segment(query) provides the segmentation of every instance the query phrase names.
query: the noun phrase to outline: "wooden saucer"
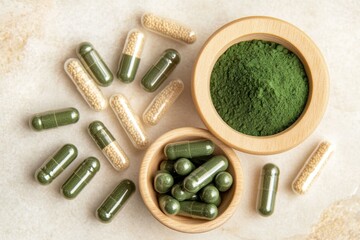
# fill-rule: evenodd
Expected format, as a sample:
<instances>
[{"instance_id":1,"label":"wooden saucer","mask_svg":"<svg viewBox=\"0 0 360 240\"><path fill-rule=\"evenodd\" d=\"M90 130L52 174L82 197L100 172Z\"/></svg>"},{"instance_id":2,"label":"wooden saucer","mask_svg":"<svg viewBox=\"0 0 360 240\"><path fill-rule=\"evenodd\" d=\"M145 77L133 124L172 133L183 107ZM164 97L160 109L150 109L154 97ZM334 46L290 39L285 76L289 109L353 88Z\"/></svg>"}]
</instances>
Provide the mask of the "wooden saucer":
<instances>
[{"instance_id":1,"label":"wooden saucer","mask_svg":"<svg viewBox=\"0 0 360 240\"><path fill-rule=\"evenodd\" d=\"M327 67L324 59L319 50L310 38L303 32L296 27L284 21L269 17L246 17L234 21L227 24L219 29L208 39L201 50L193 70L192 89L193 100L200 116L207 128L219 139L228 145L238 150L249 153L262 155L279 153L295 147L303 141L315 130L323 116L327 106L329 91L329 77ZM299 57L303 64L309 80L309 97L305 108L302 114L294 124L285 130L275 135L259 137L243 134L233 129L224 122L215 109L212 102L210 92L210 78L213 67L219 57L231 46L239 42L257 39L275 42L281 44L293 52Z\"/></svg>"},{"instance_id":2,"label":"wooden saucer","mask_svg":"<svg viewBox=\"0 0 360 240\"><path fill-rule=\"evenodd\" d=\"M146 206L152 215L162 224L170 228L181 232L190 233L197 233L210 231L224 224L234 213L240 201L240 198L243 191L243 175L240 161L234 151L216 138L208 131L204 129L189 127L175 129L166 133L160 137L147 149L140 168L139 179L139 188L141 196ZM233 184L230 190L222 194L222 201L218 210L218 215L215 219L211 220L198 219L180 216L169 216L163 213L159 207L156 193L153 187L153 182L156 172L159 168L160 162L165 159L164 152L164 147L169 143L177 142L187 140L197 140L200 139L209 139L216 145L214 155L220 154L226 156L229 162L229 166L227 170L233 177Z\"/></svg>"}]
</instances>

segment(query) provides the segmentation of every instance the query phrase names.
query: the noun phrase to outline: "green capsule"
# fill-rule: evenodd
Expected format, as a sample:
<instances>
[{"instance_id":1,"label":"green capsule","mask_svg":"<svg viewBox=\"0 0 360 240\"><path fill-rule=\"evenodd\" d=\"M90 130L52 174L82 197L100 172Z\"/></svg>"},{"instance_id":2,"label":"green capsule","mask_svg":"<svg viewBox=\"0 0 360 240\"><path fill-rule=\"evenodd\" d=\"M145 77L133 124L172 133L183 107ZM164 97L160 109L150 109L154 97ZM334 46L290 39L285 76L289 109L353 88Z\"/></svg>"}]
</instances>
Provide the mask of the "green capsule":
<instances>
[{"instance_id":1,"label":"green capsule","mask_svg":"<svg viewBox=\"0 0 360 240\"><path fill-rule=\"evenodd\" d=\"M204 203L195 201L182 201L184 202L180 202L180 209L179 214L177 215L190 217L198 219L211 220L217 217L218 213L218 211L217 207L213 204Z\"/></svg>"},{"instance_id":2,"label":"green capsule","mask_svg":"<svg viewBox=\"0 0 360 240\"><path fill-rule=\"evenodd\" d=\"M179 181L183 179L183 176L181 176L178 174L176 172L174 168L175 161L172 161L164 160L162 161L161 161L159 169L161 170L165 170L169 172L173 177L174 178L174 182L175 182Z\"/></svg>"},{"instance_id":3,"label":"green capsule","mask_svg":"<svg viewBox=\"0 0 360 240\"><path fill-rule=\"evenodd\" d=\"M99 160L94 157L90 157L86 159L77 167L77 168L74 172L61 187L61 192L65 198L70 199L72 199L76 197L82 190L91 180L100 169L100 164Z\"/></svg>"},{"instance_id":4,"label":"green capsule","mask_svg":"<svg viewBox=\"0 0 360 240\"><path fill-rule=\"evenodd\" d=\"M213 204L217 207L219 207L222 201L221 196L220 194L219 197Z\"/></svg>"},{"instance_id":5,"label":"green capsule","mask_svg":"<svg viewBox=\"0 0 360 240\"><path fill-rule=\"evenodd\" d=\"M156 63L156 64L151 67L144 76L141 81L141 84L144 89L149 92L153 92L159 88L159 87L166 79L175 68L180 61L180 55L176 50L172 49L168 49L163 52L163 53L159 59Z\"/></svg>"},{"instance_id":6,"label":"green capsule","mask_svg":"<svg viewBox=\"0 0 360 240\"><path fill-rule=\"evenodd\" d=\"M43 185L45 185L49 184L69 166L77 156L78 154L77 148L74 145L70 144L66 144L61 148L47 161L35 172L35 177L38 182Z\"/></svg>"},{"instance_id":7,"label":"green capsule","mask_svg":"<svg viewBox=\"0 0 360 240\"><path fill-rule=\"evenodd\" d=\"M126 179L120 182L120 183L114 190L103 202L99 208L97 209L96 214L97 218L102 222L107 223L111 222L113 218L125 204L135 191L136 189L135 184L130 180Z\"/></svg>"},{"instance_id":8,"label":"green capsule","mask_svg":"<svg viewBox=\"0 0 360 240\"><path fill-rule=\"evenodd\" d=\"M44 112L35 114L30 120L30 126L36 131L40 131L46 129L54 128L71 124L78 122L80 116L79 111L75 108L63 108L65 109L61 109Z\"/></svg>"},{"instance_id":9,"label":"green capsule","mask_svg":"<svg viewBox=\"0 0 360 240\"><path fill-rule=\"evenodd\" d=\"M169 160L172 160L183 157L184 158L190 158L209 155L213 153L215 148L214 144L212 141L208 140L197 140L193 141L187 141L172 143L167 144L165 147L164 152L166 156Z\"/></svg>"},{"instance_id":10,"label":"green capsule","mask_svg":"<svg viewBox=\"0 0 360 240\"><path fill-rule=\"evenodd\" d=\"M169 173L173 175L176 174L174 167L175 162L173 161L163 160L162 162L161 160L160 167L159 166L160 170L165 170L169 172Z\"/></svg>"},{"instance_id":11,"label":"green capsule","mask_svg":"<svg viewBox=\"0 0 360 240\"><path fill-rule=\"evenodd\" d=\"M145 37L145 36L141 31L137 29L132 29L128 34L120 60L118 69L117 74L117 78L121 80L122 82L127 83L131 83L135 78L138 67L140 63Z\"/></svg>"},{"instance_id":12,"label":"green capsule","mask_svg":"<svg viewBox=\"0 0 360 240\"><path fill-rule=\"evenodd\" d=\"M220 195L219 190L213 185L211 184L206 186L199 191L199 195L201 200L206 203L210 203L214 204L218 202L220 197Z\"/></svg>"},{"instance_id":13,"label":"green capsule","mask_svg":"<svg viewBox=\"0 0 360 240\"><path fill-rule=\"evenodd\" d=\"M92 138L108 160L114 168L115 170L120 171L128 168L130 163L129 159L126 154L117 142L109 130L105 126L101 121L93 121L88 127L88 131Z\"/></svg>"},{"instance_id":14,"label":"green capsule","mask_svg":"<svg viewBox=\"0 0 360 240\"><path fill-rule=\"evenodd\" d=\"M162 170L158 171L157 172L154 179L154 189L159 193L165 193L169 191L173 185L174 183L174 179L172 175L169 172Z\"/></svg>"},{"instance_id":15,"label":"green capsule","mask_svg":"<svg viewBox=\"0 0 360 240\"><path fill-rule=\"evenodd\" d=\"M229 173L224 171L219 173L215 176L214 183L216 187L219 191L224 192L228 190L229 190L232 185L233 181L232 175Z\"/></svg>"},{"instance_id":16,"label":"green capsule","mask_svg":"<svg viewBox=\"0 0 360 240\"><path fill-rule=\"evenodd\" d=\"M113 75L112 73L101 57L90 42L82 42L78 47L76 52L81 62L86 69L87 72L96 80L97 84L104 87L108 86L112 83L113 79Z\"/></svg>"},{"instance_id":17,"label":"green capsule","mask_svg":"<svg viewBox=\"0 0 360 240\"><path fill-rule=\"evenodd\" d=\"M258 212L263 216L269 216L274 212L276 196L278 185L280 171L278 167L275 165L270 163L265 165L262 169L260 180L257 207Z\"/></svg>"},{"instance_id":18,"label":"green capsule","mask_svg":"<svg viewBox=\"0 0 360 240\"><path fill-rule=\"evenodd\" d=\"M215 156L202 165L197 168L186 177L185 178L183 182L183 189L189 192L195 193L205 186L212 182L215 176L218 172L224 171L227 169L228 165L228 161L226 157L222 155L217 155L219 156Z\"/></svg>"},{"instance_id":19,"label":"green capsule","mask_svg":"<svg viewBox=\"0 0 360 240\"><path fill-rule=\"evenodd\" d=\"M166 215L176 215L180 210L180 206L179 201L178 201L174 198L168 195L161 195L158 200L160 208Z\"/></svg>"},{"instance_id":20,"label":"green capsule","mask_svg":"<svg viewBox=\"0 0 360 240\"><path fill-rule=\"evenodd\" d=\"M196 194L185 191L181 186L182 184L180 183L176 183L178 184L173 185L171 189L171 195L176 199L179 201L185 201L183 200L193 199L193 196L196 195Z\"/></svg>"},{"instance_id":21,"label":"green capsule","mask_svg":"<svg viewBox=\"0 0 360 240\"><path fill-rule=\"evenodd\" d=\"M195 169L195 166L189 159L185 158L180 158L175 162L174 166L174 170L175 168L176 173L182 176L187 175Z\"/></svg>"}]
</instances>

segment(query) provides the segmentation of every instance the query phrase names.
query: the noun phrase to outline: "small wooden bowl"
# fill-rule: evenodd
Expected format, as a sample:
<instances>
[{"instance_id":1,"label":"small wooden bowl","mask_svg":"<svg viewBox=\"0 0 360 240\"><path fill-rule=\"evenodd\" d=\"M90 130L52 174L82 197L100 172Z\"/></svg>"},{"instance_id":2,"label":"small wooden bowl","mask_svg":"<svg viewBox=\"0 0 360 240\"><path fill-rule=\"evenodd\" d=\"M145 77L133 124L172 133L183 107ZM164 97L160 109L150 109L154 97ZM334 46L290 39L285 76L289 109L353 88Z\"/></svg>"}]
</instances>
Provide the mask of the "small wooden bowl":
<instances>
[{"instance_id":1,"label":"small wooden bowl","mask_svg":"<svg viewBox=\"0 0 360 240\"><path fill-rule=\"evenodd\" d=\"M200 52L193 71L192 90L193 100L200 116L207 127L215 136L228 145L238 150L254 154L273 154L282 152L292 148L304 141L315 129L319 123L326 109L329 91L329 78L326 64L319 50L309 37L303 32L294 26L284 21L269 17L246 17L234 21L227 24L214 33L207 41ZM235 130L226 124L218 114L212 103L210 92L210 78L212 71L214 65L220 56L231 46L239 42L252 40L257 39L275 42L281 44L293 52L299 57L303 64L309 80L309 95L307 103L302 114L293 125L278 134L260 137L243 134Z\"/></svg>"},{"instance_id":2,"label":"small wooden bowl","mask_svg":"<svg viewBox=\"0 0 360 240\"><path fill-rule=\"evenodd\" d=\"M221 142L205 129L187 127L173 130L166 133L160 137L150 146L146 152L140 168L139 181L139 185L140 193L145 204L153 216L161 223L170 228L181 232L192 233L197 233L209 231L220 226L233 215L239 202L243 187L243 177L239 159L233 150ZM233 177L233 185L230 190L222 195L222 202L218 209L218 216L213 220L209 221L180 216L168 216L163 213L159 207L156 193L153 187L153 180L156 172L159 168L160 162L165 159L163 151L166 144L186 140L195 140L198 139L208 139L213 141L216 146L215 150L215 154L222 154L228 158L229 162L229 166L227 170Z\"/></svg>"}]
</instances>

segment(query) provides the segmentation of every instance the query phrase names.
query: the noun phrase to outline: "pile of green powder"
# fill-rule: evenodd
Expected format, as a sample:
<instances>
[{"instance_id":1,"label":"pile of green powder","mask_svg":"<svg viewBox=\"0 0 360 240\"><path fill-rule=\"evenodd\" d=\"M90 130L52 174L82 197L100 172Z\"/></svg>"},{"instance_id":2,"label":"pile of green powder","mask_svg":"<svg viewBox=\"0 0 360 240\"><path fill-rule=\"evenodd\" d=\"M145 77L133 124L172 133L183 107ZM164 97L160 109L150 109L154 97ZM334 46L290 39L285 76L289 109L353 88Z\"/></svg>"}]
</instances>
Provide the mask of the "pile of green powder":
<instances>
[{"instance_id":1,"label":"pile of green powder","mask_svg":"<svg viewBox=\"0 0 360 240\"><path fill-rule=\"evenodd\" d=\"M280 44L258 40L252 40L236 44L227 49L225 53L219 57L214 67L211 75L210 88L213 103L218 113L225 122L234 129L247 135L260 136L266 136L275 134L284 130L294 123L301 114L306 104L309 90L307 77L303 66L298 57Z\"/></svg>"}]
</instances>

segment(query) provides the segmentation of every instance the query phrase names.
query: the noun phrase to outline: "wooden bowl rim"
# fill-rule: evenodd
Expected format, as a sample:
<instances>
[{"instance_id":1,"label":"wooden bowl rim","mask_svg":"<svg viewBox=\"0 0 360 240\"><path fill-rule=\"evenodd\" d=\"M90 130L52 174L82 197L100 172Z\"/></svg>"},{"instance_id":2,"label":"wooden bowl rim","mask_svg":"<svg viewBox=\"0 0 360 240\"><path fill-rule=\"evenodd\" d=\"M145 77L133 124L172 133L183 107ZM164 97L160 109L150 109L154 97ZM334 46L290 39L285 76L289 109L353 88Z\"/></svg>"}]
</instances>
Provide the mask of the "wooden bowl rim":
<instances>
[{"instance_id":1,"label":"wooden bowl rim","mask_svg":"<svg viewBox=\"0 0 360 240\"><path fill-rule=\"evenodd\" d=\"M218 227L224 223L233 215L240 200L243 189L243 175L240 161L233 149L230 148L215 137L208 131L204 129L191 127L185 127L172 130L162 135L147 149L140 167L139 182L139 190L144 203L152 215L162 224L174 230L186 233L198 233L210 231ZM203 220L198 224L194 224L193 221L200 221L185 217L177 217L178 220L164 214L159 208L157 202L152 200L151 192L155 192L153 191L152 181L147 180L152 177L150 176L149 169L155 155L159 148L172 141L179 136L189 136L209 139L213 141L216 146L222 150L227 157L234 171L233 179L234 179L233 187L234 189L233 196L225 210L218 217L211 221Z\"/></svg>"},{"instance_id":2,"label":"wooden bowl rim","mask_svg":"<svg viewBox=\"0 0 360 240\"><path fill-rule=\"evenodd\" d=\"M296 146L306 139L316 128L323 116L327 106L329 91L329 77L327 67L324 59L320 51L310 38L303 32L293 25L282 20L270 17L260 16L253 16L238 19L227 24L219 29L206 41L201 50L194 66L192 80L192 93L193 101L202 120L211 133L228 145L236 149L247 153L263 155L274 154L288 150ZM244 41L243 38L255 36L264 36L264 40L282 43L292 51L296 53L303 63L308 76L309 84L309 94L306 106L302 114L292 126L277 134L269 136L252 136L241 133L233 129L224 122L218 114L212 103L210 93L210 77L213 65L221 54L230 46L240 41Z\"/></svg>"}]
</instances>

